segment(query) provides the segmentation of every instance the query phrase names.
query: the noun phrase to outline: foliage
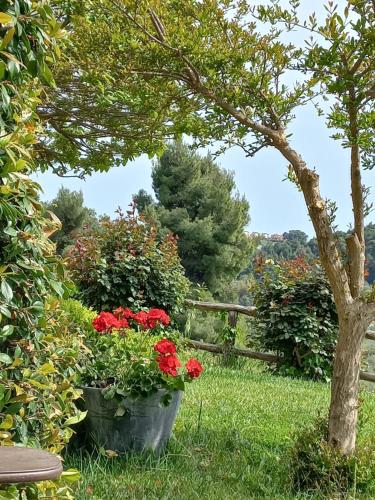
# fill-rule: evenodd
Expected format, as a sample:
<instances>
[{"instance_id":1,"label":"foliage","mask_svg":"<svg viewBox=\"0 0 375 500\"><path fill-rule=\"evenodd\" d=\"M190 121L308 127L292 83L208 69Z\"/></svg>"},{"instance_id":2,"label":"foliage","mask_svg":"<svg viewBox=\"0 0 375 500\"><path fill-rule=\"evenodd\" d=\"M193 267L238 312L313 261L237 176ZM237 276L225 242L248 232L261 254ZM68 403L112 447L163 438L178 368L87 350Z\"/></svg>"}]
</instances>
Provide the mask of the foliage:
<instances>
[{"instance_id":1,"label":"foliage","mask_svg":"<svg viewBox=\"0 0 375 500\"><path fill-rule=\"evenodd\" d=\"M72 488L72 483L76 482L80 477L79 472L75 469L68 469L63 472L58 480L54 481L45 481L34 483L29 483L13 485L0 485L0 500L27 500L44 499L48 498L62 500L73 500L75 497Z\"/></svg>"},{"instance_id":2,"label":"foliage","mask_svg":"<svg viewBox=\"0 0 375 500\"><path fill-rule=\"evenodd\" d=\"M69 298L70 299L64 299L60 301L60 306L64 313L68 316L69 320L79 327L79 329L87 334L93 329L92 324L93 319L98 315L92 310L83 306L83 304L77 300Z\"/></svg>"},{"instance_id":3,"label":"foliage","mask_svg":"<svg viewBox=\"0 0 375 500\"><path fill-rule=\"evenodd\" d=\"M295 230L289 230L291 231L285 232L281 235L281 239L272 238L266 239L260 238L260 248L258 253L260 253L267 259L272 259L276 260L283 259L289 260L301 256L309 260L319 257L318 249L316 243L314 246L314 239L308 240L308 236L303 231Z\"/></svg>"},{"instance_id":4,"label":"foliage","mask_svg":"<svg viewBox=\"0 0 375 500\"><path fill-rule=\"evenodd\" d=\"M66 248L75 243L77 232L83 228L98 224L96 214L94 210L88 208L83 205L83 196L82 191L77 192L61 187L53 200L45 204L45 209L55 214L61 223L61 228L51 236L51 240L56 243L56 249L59 254L63 253Z\"/></svg>"},{"instance_id":5,"label":"foliage","mask_svg":"<svg viewBox=\"0 0 375 500\"><path fill-rule=\"evenodd\" d=\"M45 306L45 311L38 324L39 333L34 339L24 338L12 343L12 356L3 353L1 358L2 370L0 390L2 419L0 426L2 444L20 443L30 446L42 447L59 454L69 440L73 432L69 426L84 417L76 408L74 401L80 397L80 391L76 389L78 364L83 348L83 333L61 308L57 299L50 299Z\"/></svg>"},{"instance_id":6,"label":"foliage","mask_svg":"<svg viewBox=\"0 0 375 500\"><path fill-rule=\"evenodd\" d=\"M360 493L365 493L375 474L375 450L373 438L360 444L354 453L348 456L344 456L328 445L328 431L327 418L319 417L314 423L299 430L295 433L289 459L290 475L294 490L299 492L306 491L310 493L317 492L325 498L337 495L344 497L349 494L356 495Z\"/></svg>"},{"instance_id":7,"label":"foliage","mask_svg":"<svg viewBox=\"0 0 375 500\"><path fill-rule=\"evenodd\" d=\"M181 306L188 287L188 283L179 260L175 238L171 235L158 240L157 229L151 223L135 214L134 210L129 210L125 216L120 210L116 220L103 219L98 228L92 227L81 234L75 246L68 255L68 264L79 290L79 295L83 302L97 310L113 310L119 303L138 309L142 307L161 307L173 311Z\"/></svg>"},{"instance_id":8,"label":"foliage","mask_svg":"<svg viewBox=\"0 0 375 500\"><path fill-rule=\"evenodd\" d=\"M193 359L188 360L185 366L185 372L180 372L181 363L177 355L177 349L181 343L178 333L165 328L169 323L169 316L162 310L141 311L136 314L129 309L119 307L113 313L103 312L92 322L96 332L87 337L87 344L91 351L84 365L83 381L87 384L103 388L103 394L105 398L110 399L115 398L120 400L126 397L146 397L160 389L165 389L169 392L175 390L184 390L184 384L199 376L202 368L198 361ZM137 330L131 329L129 323L133 323ZM169 401L170 394L167 394L165 403Z\"/></svg>"},{"instance_id":9,"label":"foliage","mask_svg":"<svg viewBox=\"0 0 375 500\"><path fill-rule=\"evenodd\" d=\"M300 375L317 379L328 379L332 371L332 363L335 349L338 327L336 310L329 284L324 274L319 266L309 264L300 257L291 261L285 261L281 264L275 264L268 261L259 263L258 272L259 278L254 287L254 304L258 309L254 322L259 338L260 345L266 350L275 351L284 357L276 370L284 374Z\"/></svg>"},{"instance_id":10,"label":"foliage","mask_svg":"<svg viewBox=\"0 0 375 500\"><path fill-rule=\"evenodd\" d=\"M235 185L232 173L219 168L210 156L202 157L181 142L170 145L155 165L152 172L153 186L159 204L153 206L153 212L162 228L166 228L178 237L179 254L187 275L191 281L205 285L213 292L217 292L224 283L234 279L243 268L255 247L243 230L249 221L249 205L245 198L233 192ZM140 211L139 198L144 204L146 200L137 194L137 207Z\"/></svg>"},{"instance_id":11,"label":"foliage","mask_svg":"<svg viewBox=\"0 0 375 500\"><path fill-rule=\"evenodd\" d=\"M313 14L307 21L297 18L299 0L292 0L287 8L282 8L279 2L254 7L240 0L230 3L220 0L201 2L189 0L180 3L155 0L141 3L135 0L91 0L83 5L80 13L72 17L72 34L68 60L62 63L57 79L58 84L45 108L44 113L54 131L54 141L48 144L47 164L52 157L61 172L72 169L83 173L118 165L142 153L153 155L163 150L165 140L185 133L194 137L200 145L220 140L224 149L237 144L251 155L272 144L257 131L250 133L247 123L266 124L275 129L287 126L295 116L293 110L313 100L318 112L326 115L328 126L340 131L334 134L347 147L350 142L347 89L353 87L358 98L360 146L370 156L373 149L371 99L368 93L372 88L371 67L373 63L372 38L372 6L370 0L345 2L341 10L327 4L327 17L320 25ZM292 44L280 33L298 29L306 44ZM330 105L319 106L327 96ZM297 83L288 87L288 81Z\"/></svg>"},{"instance_id":12,"label":"foliage","mask_svg":"<svg viewBox=\"0 0 375 500\"><path fill-rule=\"evenodd\" d=\"M45 218L38 197L41 188L26 175L35 168L34 159L39 147L37 137L41 130L36 110L41 98L44 83L53 85L52 73L48 66L59 52L57 42L62 33L47 1L16 0L15 2L0 1L0 30L1 42L0 67L0 295L0 443L7 445L18 444L44 448L56 453L60 452L73 433L69 426L83 417L74 405L80 393L74 386L76 362L80 346L80 338L74 330L68 331L64 329L65 318L55 303L51 302L45 307L45 301L50 294L61 296L69 290L69 285L64 282L64 271L60 263L53 255L53 245L47 237L58 227L58 221L51 216ZM71 498L71 490L60 483L43 482L38 485L28 487L30 498L60 493L61 498ZM2 495L16 495L14 486L9 486Z\"/></svg>"}]
</instances>

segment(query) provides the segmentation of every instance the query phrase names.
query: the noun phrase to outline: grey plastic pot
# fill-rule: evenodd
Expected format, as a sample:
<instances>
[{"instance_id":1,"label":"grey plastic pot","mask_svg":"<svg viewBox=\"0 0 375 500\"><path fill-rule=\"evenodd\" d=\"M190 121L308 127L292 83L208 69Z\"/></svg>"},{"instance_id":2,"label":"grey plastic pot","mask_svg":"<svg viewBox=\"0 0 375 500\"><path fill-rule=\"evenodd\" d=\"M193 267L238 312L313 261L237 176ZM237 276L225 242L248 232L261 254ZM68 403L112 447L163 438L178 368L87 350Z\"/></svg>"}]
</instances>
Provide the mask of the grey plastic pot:
<instances>
[{"instance_id":1,"label":"grey plastic pot","mask_svg":"<svg viewBox=\"0 0 375 500\"><path fill-rule=\"evenodd\" d=\"M83 387L83 396L87 412L86 423L86 431L95 444L108 449L120 452L134 451L139 452L151 451L158 455L163 451L169 441L182 398L182 391L172 391L169 406L163 406L160 399L166 394L166 390L160 390L156 393L146 398L131 399L126 397L120 404L114 400L106 400L102 394L102 388ZM115 415L119 407L125 408L125 413L121 416Z\"/></svg>"}]
</instances>

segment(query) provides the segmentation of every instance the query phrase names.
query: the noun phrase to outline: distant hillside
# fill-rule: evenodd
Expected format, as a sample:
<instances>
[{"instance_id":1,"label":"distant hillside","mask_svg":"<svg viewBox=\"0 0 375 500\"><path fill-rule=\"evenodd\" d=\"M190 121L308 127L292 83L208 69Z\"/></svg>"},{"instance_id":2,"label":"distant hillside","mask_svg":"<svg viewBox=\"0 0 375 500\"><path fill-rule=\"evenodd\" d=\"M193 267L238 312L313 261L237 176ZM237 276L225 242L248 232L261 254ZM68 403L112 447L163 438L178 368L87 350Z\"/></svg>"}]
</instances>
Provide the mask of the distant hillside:
<instances>
[{"instance_id":1,"label":"distant hillside","mask_svg":"<svg viewBox=\"0 0 375 500\"><path fill-rule=\"evenodd\" d=\"M309 239L308 235L302 231L298 230L291 230L282 234L249 233L249 236L258 240L258 244L257 255L261 254L268 258L275 260L286 259L291 259L302 255L309 259L318 258L319 254L317 243L315 238ZM368 271L367 281L372 284L375 280L375 223L370 223L365 228L366 250L366 267ZM337 235L342 251L345 252L345 238L348 233L340 231Z\"/></svg>"}]
</instances>

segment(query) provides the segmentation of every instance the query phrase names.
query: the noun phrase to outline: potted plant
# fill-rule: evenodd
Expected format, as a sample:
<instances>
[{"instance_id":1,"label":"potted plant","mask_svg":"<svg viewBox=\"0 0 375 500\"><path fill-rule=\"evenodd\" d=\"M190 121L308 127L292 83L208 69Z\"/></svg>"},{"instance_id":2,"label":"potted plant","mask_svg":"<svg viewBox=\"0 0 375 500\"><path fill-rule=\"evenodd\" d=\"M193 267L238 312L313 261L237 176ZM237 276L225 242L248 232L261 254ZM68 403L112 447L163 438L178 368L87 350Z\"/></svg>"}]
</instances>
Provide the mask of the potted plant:
<instances>
[{"instance_id":1,"label":"potted plant","mask_svg":"<svg viewBox=\"0 0 375 500\"><path fill-rule=\"evenodd\" d=\"M179 408L185 384L200 376L203 368L197 359L189 359L183 368L177 353L181 340L178 333L168 328L170 319L166 312L160 309L153 309L136 313L127 308L120 307L113 312L101 312L93 321L94 330L86 337L90 353L83 369L83 396L87 412L86 423L86 431L99 447L121 452L150 450L158 454L164 449L170 437Z\"/></svg>"}]
</instances>

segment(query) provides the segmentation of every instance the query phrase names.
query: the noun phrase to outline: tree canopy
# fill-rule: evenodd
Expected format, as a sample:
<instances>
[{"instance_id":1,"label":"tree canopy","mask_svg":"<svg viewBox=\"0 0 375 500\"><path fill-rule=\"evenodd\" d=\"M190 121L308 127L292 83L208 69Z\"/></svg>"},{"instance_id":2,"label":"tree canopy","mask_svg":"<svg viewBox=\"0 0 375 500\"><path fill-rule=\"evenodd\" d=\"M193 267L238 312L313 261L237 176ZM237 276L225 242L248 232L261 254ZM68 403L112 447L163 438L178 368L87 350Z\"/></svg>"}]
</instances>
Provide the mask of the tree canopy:
<instances>
[{"instance_id":1,"label":"tree canopy","mask_svg":"<svg viewBox=\"0 0 375 500\"><path fill-rule=\"evenodd\" d=\"M153 211L161 226L178 236L178 246L183 265L189 278L194 282L206 284L212 292L216 292L224 282L228 282L235 278L247 263L254 248L252 240L246 235L244 230L249 220L249 203L235 191L235 184L232 173L220 168L210 156L202 157L180 142L171 144L152 170L153 187L158 203L153 205ZM145 205L150 207L150 199L142 191L135 196L137 207L141 212Z\"/></svg>"}]
</instances>

